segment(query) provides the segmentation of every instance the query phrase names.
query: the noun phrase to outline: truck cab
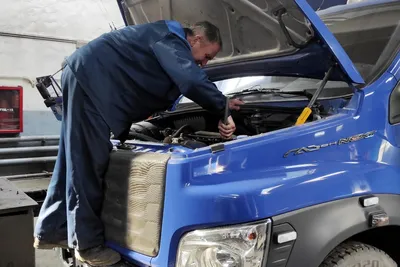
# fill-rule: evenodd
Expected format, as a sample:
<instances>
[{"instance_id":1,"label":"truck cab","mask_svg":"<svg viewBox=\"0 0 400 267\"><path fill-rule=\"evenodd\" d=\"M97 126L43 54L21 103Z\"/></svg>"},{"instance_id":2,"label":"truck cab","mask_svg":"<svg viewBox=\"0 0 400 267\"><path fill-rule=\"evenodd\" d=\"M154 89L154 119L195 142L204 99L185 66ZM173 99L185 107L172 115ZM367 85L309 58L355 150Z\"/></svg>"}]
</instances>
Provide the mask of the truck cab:
<instances>
[{"instance_id":1,"label":"truck cab","mask_svg":"<svg viewBox=\"0 0 400 267\"><path fill-rule=\"evenodd\" d=\"M120 0L119 5L127 26L162 19L176 20L184 24L207 19L217 25L223 34L224 50L204 68L210 78L227 97L240 97L245 103L239 111L231 111L237 127L233 140L224 140L218 134L217 119L188 98L182 97L168 110L159 113L144 121L132 123L128 141L112 140L114 147L106 176L102 216L108 245L122 254L125 266L171 266L180 267L199 266L272 267L397 266L400 260L395 246L400 236L400 164L400 110L398 106L400 99L400 2L390 0L368 1L330 8L316 13L305 0L231 1L146 1ZM62 103L46 95L47 106L60 109ZM66 263L71 259L67 251L62 251ZM73 260L72 265L81 266Z\"/></svg>"}]
</instances>

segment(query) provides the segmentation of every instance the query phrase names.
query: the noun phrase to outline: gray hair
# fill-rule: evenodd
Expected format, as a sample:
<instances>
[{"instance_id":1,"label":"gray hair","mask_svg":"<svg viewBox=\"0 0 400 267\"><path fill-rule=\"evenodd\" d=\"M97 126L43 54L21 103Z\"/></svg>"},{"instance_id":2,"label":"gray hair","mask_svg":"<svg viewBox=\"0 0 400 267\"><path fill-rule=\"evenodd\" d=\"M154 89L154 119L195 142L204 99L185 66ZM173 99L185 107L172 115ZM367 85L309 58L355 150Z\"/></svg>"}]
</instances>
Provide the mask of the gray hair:
<instances>
[{"instance_id":1,"label":"gray hair","mask_svg":"<svg viewBox=\"0 0 400 267\"><path fill-rule=\"evenodd\" d=\"M185 33L190 35L193 36L196 32L200 32L199 31L203 33L209 42L214 43L218 43L222 50L222 40L220 32L217 26L207 21L201 21L196 23L188 28L183 28L185 29Z\"/></svg>"}]
</instances>

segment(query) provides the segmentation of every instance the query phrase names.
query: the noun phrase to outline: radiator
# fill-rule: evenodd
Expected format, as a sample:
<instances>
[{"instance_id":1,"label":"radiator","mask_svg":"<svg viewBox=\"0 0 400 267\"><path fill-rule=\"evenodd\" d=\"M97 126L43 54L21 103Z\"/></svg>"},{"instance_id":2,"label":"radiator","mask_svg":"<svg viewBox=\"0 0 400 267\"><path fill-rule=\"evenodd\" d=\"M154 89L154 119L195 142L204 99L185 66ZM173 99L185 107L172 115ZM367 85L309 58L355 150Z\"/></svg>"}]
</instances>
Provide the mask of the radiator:
<instances>
[{"instance_id":1,"label":"radiator","mask_svg":"<svg viewBox=\"0 0 400 267\"><path fill-rule=\"evenodd\" d=\"M158 255L161 230L166 168L170 155L166 154L150 152L134 152L127 150L112 151L110 160L109 167L105 176L104 201L102 211L102 218L105 229L105 237L107 241L111 241L130 250L149 256L154 256Z\"/></svg>"}]
</instances>

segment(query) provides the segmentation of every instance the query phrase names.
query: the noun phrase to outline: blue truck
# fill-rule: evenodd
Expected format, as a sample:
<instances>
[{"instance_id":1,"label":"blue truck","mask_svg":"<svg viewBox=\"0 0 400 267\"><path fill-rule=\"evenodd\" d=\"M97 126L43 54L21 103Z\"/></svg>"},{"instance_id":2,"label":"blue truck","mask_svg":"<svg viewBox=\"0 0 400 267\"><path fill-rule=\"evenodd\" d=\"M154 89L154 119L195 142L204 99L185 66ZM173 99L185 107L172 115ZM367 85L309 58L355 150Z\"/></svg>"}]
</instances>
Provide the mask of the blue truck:
<instances>
[{"instance_id":1,"label":"blue truck","mask_svg":"<svg viewBox=\"0 0 400 267\"><path fill-rule=\"evenodd\" d=\"M332 7L317 12L304 0L245 1L241 0L153 1L119 0L119 6L127 26L162 19L175 19L184 24L206 19L216 24L223 34L224 50L204 68L210 78L227 97L240 97L245 103L239 111L231 111L237 127L233 140L224 140L218 134L216 118L183 96L169 109L141 122L133 122L127 142L112 141L115 146L105 180L105 197L102 214L108 246L120 252L125 260L118 266L233 267L384 267L393 267L400 263L397 244L400 234L400 1L389 0L369 1ZM37 86L47 105L57 114L62 107L62 92L52 97L47 90L52 84L51 77L40 77ZM70 257L69 251L62 250L65 264L82 266Z\"/></svg>"}]
</instances>

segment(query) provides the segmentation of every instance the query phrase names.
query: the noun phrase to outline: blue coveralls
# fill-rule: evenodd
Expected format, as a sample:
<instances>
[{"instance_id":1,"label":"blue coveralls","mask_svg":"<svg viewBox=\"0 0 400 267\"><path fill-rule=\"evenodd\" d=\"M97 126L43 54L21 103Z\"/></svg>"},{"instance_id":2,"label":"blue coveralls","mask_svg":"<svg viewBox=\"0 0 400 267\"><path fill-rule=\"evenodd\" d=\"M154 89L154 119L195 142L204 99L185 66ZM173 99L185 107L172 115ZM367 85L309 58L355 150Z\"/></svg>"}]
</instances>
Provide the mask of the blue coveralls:
<instances>
[{"instance_id":1,"label":"blue coveralls","mask_svg":"<svg viewBox=\"0 0 400 267\"><path fill-rule=\"evenodd\" d=\"M118 139L123 140L133 122L143 120L158 111L166 110L182 94L222 118L226 101L224 96L208 78L203 70L195 63L183 29L179 23L174 21L158 21L158 22L128 27L102 35L76 51L67 60L67 65L63 71L61 82L63 93L63 115L58 156L51 181L35 227L35 236L49 242L56 242L68 239L69 246L81 250L104 244L103 227L100 217L103 195L102 180L108 165L109 155L112 148L110 140L110 131Z\"/></svg>"}]
</instances>

